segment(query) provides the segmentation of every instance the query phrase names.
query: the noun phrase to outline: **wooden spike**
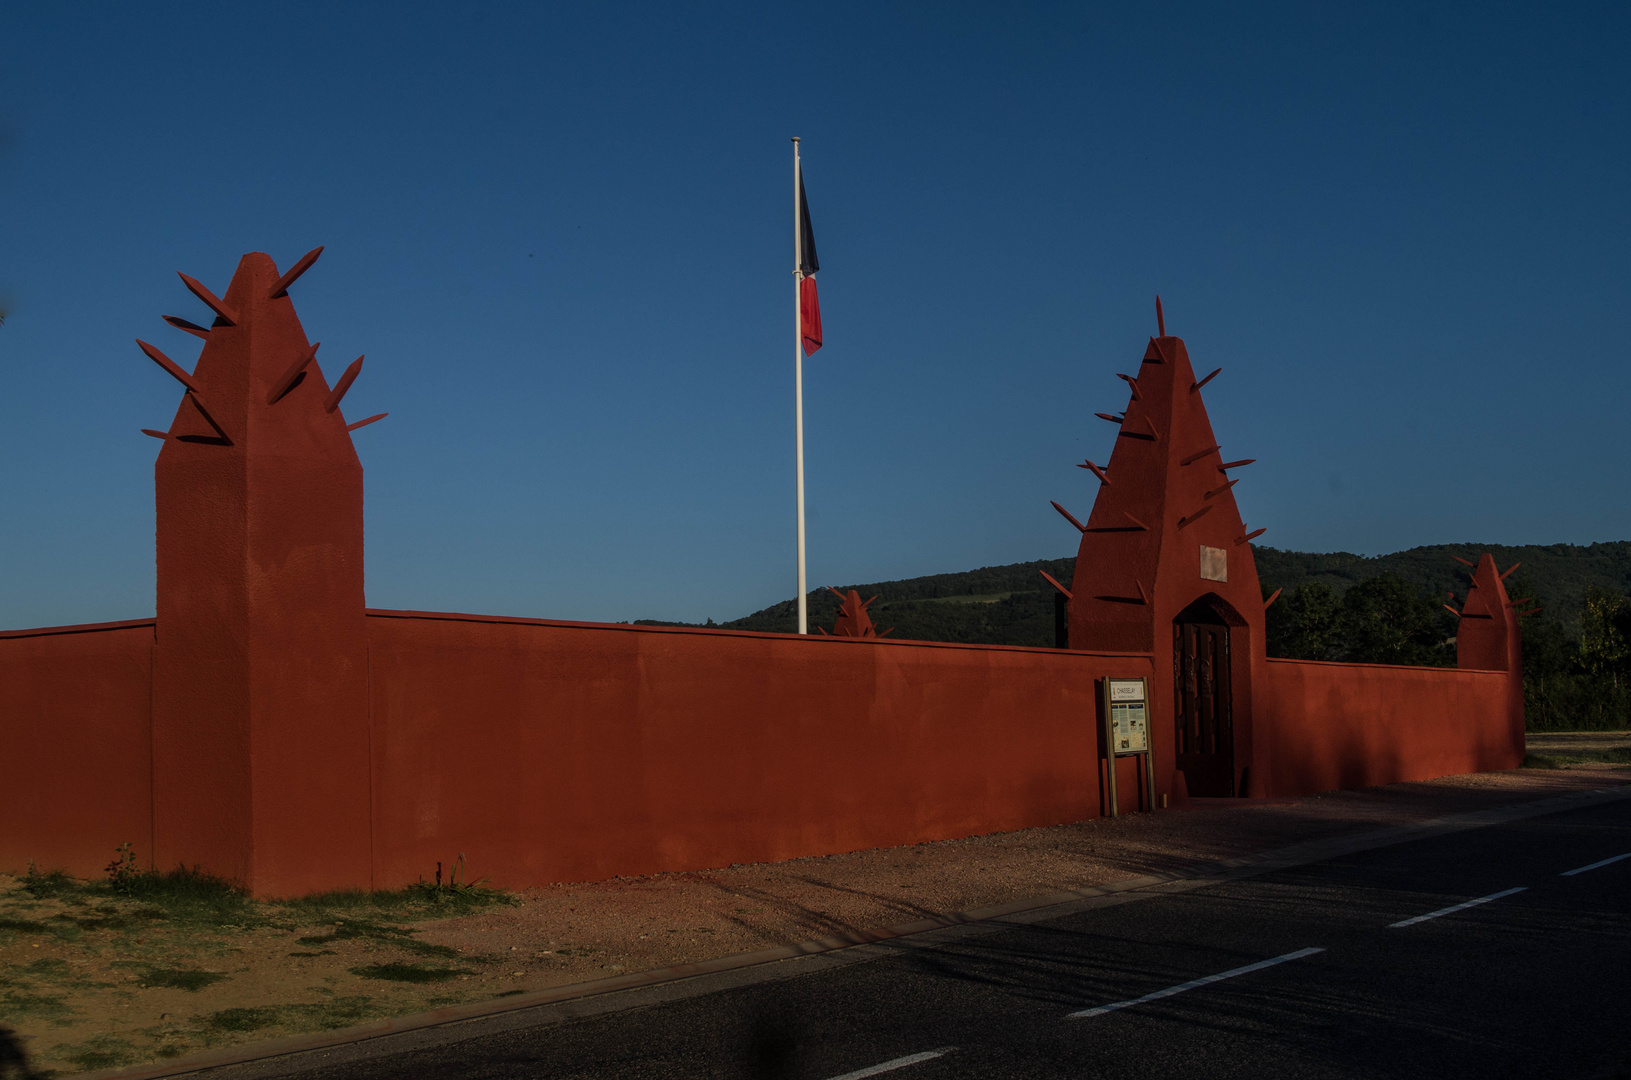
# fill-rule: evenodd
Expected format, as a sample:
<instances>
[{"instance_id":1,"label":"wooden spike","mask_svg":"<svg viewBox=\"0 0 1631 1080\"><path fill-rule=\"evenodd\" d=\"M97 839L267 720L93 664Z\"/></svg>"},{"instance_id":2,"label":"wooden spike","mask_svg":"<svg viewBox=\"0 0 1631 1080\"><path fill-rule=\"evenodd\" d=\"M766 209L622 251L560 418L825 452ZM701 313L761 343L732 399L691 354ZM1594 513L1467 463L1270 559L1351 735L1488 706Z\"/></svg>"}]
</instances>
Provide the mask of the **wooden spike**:
<instances>
[{"instance_id":1,"label":"wooden spike","mask_svg":"<svg viewBox=\"0 0 1631 1080\"><path fill-rule=\"evenodd\" d=\"M163 320L172 326L201 338L207 340L210 332L208 328L202 327L188 320L173 316L162 316Z\"/></svg>"},{"instance_id":2,"label":"wooden spike","mask_svg":"<svg viewBox=\"0 0 1631 1080\"><path fill-rule=\"evenodd\" d=\"M1220 494L1226 492L1241 481L1238 479L1233 479L1221 486L1205 493L1203 497L1209 500Z\"/></svg>"},{"instance_id":3,"label":"wooden spike","mask_svg":"<svg viewBox=\"0 0 1631 1080\"><path fill-rule=\"evenodd\" d=\"M1144 523L1135 517L1129 512L1123 511L1123 515L1140 530L1145 531L1149 531L1149 527Z\"/></svg>"},{"instance_id":4,"label":"wooden spike","mask_svg":"<svg viewBox=\"0 0 1631 1080\"><path fill-rule=\"evenodd\" d=\"M322 245L310 251L299 260L284 274L279 278L268 294L268 299L281 297L286 295L288 287L313 265L324 250Z\"/></svg>"},{"instance_id":5,"label":"wooden spike","mask_svg":"<svg viewBox=\"0 0 1631 1080\"><path fill-rule=\"evenodd\" d=\"M1149 603L1149 597L1141 582L1135 579L1134 583L1139 593L1141 601L1147 606Z\"/></svg>"},{"instance_id":6,"label":"wooden spike","mask_svg":"<svg viewBox=\"0 0 1631 1080\"><path fill-rule=\"evenodd\" d=\"M1461 612L1448 604L1443 604L1442 607L1457 617L1458 619L1463 617Z\"/></svg>"},{"instance_id":7,"label":"wooden spike","mask_svg":"<svg viewBox=\"0 0 1631 1080\"><path fill-rule=\"evenodd\" d=\"M1097 411L1096 416L1107 421L1119 424L1124 423L1124 415L1119 415L1109 414Z\"/></svg>"},{"instance_id":8,"label":"wooden spike","mask_svg":"<svg viewBox=\"0 0 1631 1080\"><path fill-rule=\"evenodd\" d=\"M1085 533L1088 529L1056 501L1050 501L1051 505L1073 525L1081 532Z\"/></svg>"},{"instance_id":9,"label":"wooden spike","mask_svg":"<svg viewBox=\"0 0 1631 1080\"><path fill-rule=\"evenodd\" d=\"M879 639L885 637L894 632L894 630L897 628L893 626L885 630L877 632L876 635Z\"/></svg>"},{"instance_id":10,"label":"wooden spike","mask_svg":"<svg viewBox=\"0 0 1631 1080\"><path fill-rule=\"evenodd\" d=\"M845 594L829 586L826 589L842 601L846 599Z\"/></svg>"},{"instance_id":11,"label":"wooden spike","mask_svg":"<svg viewBox=\"0 0 1631 1080\"><path fill-rule=\"evenodd\" d=\"M1192 514L1180 519L1177 527L1181 529L1208 513L1216 504L1207 504Z\"/></svg>"},{"instance_id":12,"label":"wooden spike","mask_svg":"<svg viewBox=\"0 0 1631 1080\"><path fill-rule=\"evenodd\" d=\"M275 403L291 389L296 380L315 357L321 342L313 342L305 349L274 385L268 394L266 400L268 405Z\"/></svg>"},{"instance_id":13,"label":"wooden spike","mask_svg":"<svg viewBox=\"0 0 1631 1080\"><path fill-rule=\"evenodd\" d=\"M1066 588L1051 575L1045 571L1039 571L1042 577L1057 590L1066 597L1067 600L1073 599L1073 595L1070 590Z\"/></svg>"},{"instance_id":14,"label":"wooden spike","mask_svg":"<svg viewBox=\"0 0 1631 1080\"><path fill-rule=\"evenodd\" d=\"M1266 526L1248 533L1240 537L1235 540L1235 546L1239 546L1248 542L1266 532Z\"/></svg>"},{"instance_id":15,"label":"wooden spike","mask_svg":"<svg viewBox=\"0 0 1631 1080\"><path fill-rule=\"evenodd\" d=\"M1092 462L1089 458L1084 463L1076 466L1089 470L1105 485L1110 485L1112 482L1102 468Z\"/></svg>"},{"instance_id":16,"label":"wooden spike","mask_svg":"<svg viewBox=\"0 0 1631 1080\"><path fill-rule=\"evenodd\" d=\"M1452 559L1470 568L1475 568L1475 564L1458 556L1451 555Z\"/></svg>"},{"instance_id":17,"label":"wooden spike","mask_svg":"<svg viewBox=\"0 0 1631 1080\"><path fill-rule=\"evenodd\" d=\"M1192 454L1184 458L1180 462L1180 466L1186 466L1195 462L1217 451L1221 448L1219 445L1214 445L1204 450Z\"/></svg>"},{"instance_id":18,"label":"wooden spike","mask_svg":"<svg viewBox=\"0 0 1631 1080\"><path fill-rule=\"evenodd\" d=\"M138 345L147 356L178 381L190 392L198 393L199 387L193 377L158 349L143 341L136 339Z\"/></svg>"},{"instance_id":19,"label":"wooden spike","mask_svg":"<svg viewBox=\"0 0 1631 1080\"><path fill-rule=\"evenodd\" d=\"M1204 378L1192 384L1190 391L1192 394L1197 392L1220 373L1223 369L1220 367L1213 371Z\"/></svg>"},{"instance_id":20,"label":"wooden spike","mask_svg":"<svg viewBox=\"0 0 1631 1080\"><path fill-rule=\"evenodd\" d=\"M1160 296L1157 293L1156 300L1156 310L1158 322L1158 335L1165 338L1164 322L1164 318Z\"/></svg>"},{"instance_id":21,"label":"wooden spike","mask_svg":"<svg viewBox=\"0 0 1631 1080\"><path fill-rule=\"evenodd\" d=\"M1125 374L1118 373L1117 377L1126 381L1131 389L1133 400L1138 401L1141 397L1136 378Z\"/></svg>"},{"instance_id":22,"label":"wooden spike","mask_svg":"<svg viewBox=\"0 0 1631 1080\"><path fill-rule=\"evenodd\" d=\"M1535 608L1513 613L1518 617L1522 617L1539 614L1542 609L1540 608Z\"/></svg>"},{"instance_id":23,"label":"wooden spike","mask_svg":"<svg viewBox=\"0 0 1631 1080\"><path fill-rule=\"evenodd\" d=\"M1220 471L1225 471L1232 468L1241 467L1254 463L1257 459L1242 459L1240 460L1223 463L1218 466Z\"/></svg>"},{"instance_id":24,"label":"wooden spike","mask_svg":"<svg viewBox=\"0 0 1631 1080\"><path fill-rule=\"evenodd\" d=\"M363 356L359 356L344 372L331 391L324 403L324 412L333 413L338 407L341 401L360 372L363 361Z\"/></svg>"},{"instance_id":25,"label":"wooden spike","mask_svg":"<svg viewBox=\"0 0 1631 1080\"><path fill-rule=\"evenodd\" d=\"M1167 359L1160 338L1151 338L1151 346L1155 351L1157 355L1153 361L1146 358L1145 362L1167 363Z\"/></svg>"},{"instance_id":26,"label":"wooden spike","mask_svg":"<svg viewBox=\"0 0 1631 1080\"><path fill-rule=\"evenodd\" d=\"M1278 588L1264 601L1263 606L1265 610L1272 605L1281 594L1284 589Z\"/></svg>"},{"instance_id":27,"label":"wooden spike","mask_svg":"<svg viewBox=\"0 0 1631 1080\"><path fill-rule=\"evenodd\" d=\"M828 634L827 630L823 627L818 626L817 629L820 634L827 636Z\"/></svg>"},{"instance_id":28,"label":"wooden spike","mask_svg":"<svg viewBox=\"0 0 1631 1080\"><path fill-rule=\"evenodd\" d=\"M350 432L388 417L388 413L380 413L347 425L346 430Z\"/></svg>"},{"instance_id":29,"label":"wooden spike","mask_svg":"<svg viewBox=\"0 0 1631 1080\"><path fill-rule=\"evenodd\" d=\"M1499 580L1503 581L1521 566L1521 562L1515 564L1506 571L1499 575Z\"/></svg>"},{"instance_id":30,"label":"wooden spike","mask_svg":"<svg viewBox=\"0 0 1631 1080\"><path fill-rule=\"evenodd\" d=\"M143 434L163 440L167 440L171 437L169 433L165 431L159 431L144 428L140 430Z\"/></svg>"},{"instance_id":31,"label":"wooden spike","mask_svg":"<svg viewBox=\"0 0 1631 1080\"><path fill-rule=\"evenodd\" d=\"M212 309L216 314L226 325L233 326L237 325L238 320L236 314L208 289L195 279L183 273L177 273L190 291Z\"/></svg>"},{"instance_id":32,"label":"wooden spike","mask_svg":"<svg viewBox=\"0 0 1631 1080\"><path fill-rule=\"evenodd\" d=\"M202 417L216 433L216 438L185 436L176 436L179 441L197 441L217 443L223 445L232 445L232 441L222 427L215 420L197 393L193 392L189 396L192 403Z\"/></svg>"},{"instance_id":33,"label":"wooden spike","mask_svg":"<svg viewBox=\"0 0 1631 1080\"><path fill-rule=\"evenodd\" d=\"M864 609L877 599L882 594L875 594L874 596L863 602L861 606Z\"/></svg>"}]
</instances>

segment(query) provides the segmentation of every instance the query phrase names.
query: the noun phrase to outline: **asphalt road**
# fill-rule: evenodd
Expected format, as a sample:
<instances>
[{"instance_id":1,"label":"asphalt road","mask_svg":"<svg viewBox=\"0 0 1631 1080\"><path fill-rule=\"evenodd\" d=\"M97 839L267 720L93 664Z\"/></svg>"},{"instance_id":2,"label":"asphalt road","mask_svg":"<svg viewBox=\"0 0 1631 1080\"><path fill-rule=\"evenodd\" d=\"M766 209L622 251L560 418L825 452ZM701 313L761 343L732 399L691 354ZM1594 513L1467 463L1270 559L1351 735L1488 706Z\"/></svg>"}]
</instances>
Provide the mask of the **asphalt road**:
<instances>
[{"instance_id":1,"label":"asphalt road","mask_svg":"<svg viewBox=\"0 0 1631 1080\"><path fill-rule=\"evenodd\" d=\"M1044 1078L1631 1077L1631 799L1401 844L1241 880L1142 897L1027 925L868 949L870 957L681 1000L459 1038L449 1030L435 1044L393 1050L388 1043L342 1062L289 1058L275 1075L327 1080L420 1076L460 1078L753 1078L936 1080L947 1078Z\"/></svg>"}]
</instances>

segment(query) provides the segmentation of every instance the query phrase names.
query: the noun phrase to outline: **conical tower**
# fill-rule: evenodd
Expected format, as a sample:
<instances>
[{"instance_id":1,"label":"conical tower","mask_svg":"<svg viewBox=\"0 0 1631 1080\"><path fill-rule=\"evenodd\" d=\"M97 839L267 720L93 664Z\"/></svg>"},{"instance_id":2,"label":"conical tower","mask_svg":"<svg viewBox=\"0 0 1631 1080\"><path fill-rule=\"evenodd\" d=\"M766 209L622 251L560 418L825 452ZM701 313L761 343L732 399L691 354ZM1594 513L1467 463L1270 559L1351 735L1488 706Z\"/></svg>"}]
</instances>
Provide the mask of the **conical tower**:
<instances>
[{"instance_id":1,"label":"conical tower","mask_svg":"<svg viewBox=\"0 0 1631 1080\"><path fill-rule=\"evenodd\" d=\"M154 855L159 868L193 864L241 882L257 895L292 895L353 880L369 864L368 765L367 641L364 608L362 470L338 405L361 366L360 356L330 389L288 296L288 287L318 258L320 247L282 275L265 253L245 254L223 298L184 274L183 282L215 315L208 327L170 316L166 321L206 342L192 374L144 341L140 347L186 389L169 430L146 432L165 441L156 463L157 617L153 717Z\"/></svg>"},{"instance_id":2,"label":"conical tower","mask_svg":"<svg viewBox=\"0 0 1631 1080\"><path fill-rule=\"evenodd\" d=\"M1151 339L1135 374L1120 374L1131 394L1122 414L1097 414L1118 427L1115 447L1107 464L1082 463L1098 482L1097 496L1085 525L1055 504L1082 533L1069 604L1069 647L1084 650L1153 653L1157 672L1172 671L1174 685L1166 701L1158 691L1152 704L1158 793L1168 793L1175 781L1168 767L1183 771L1191 794L1244 795L1251 758L1251 692L1253 663L1263 658L1264 607L1249 541L1264 530L1248 533L1236 505L1231 474L1252 460L1227 460L1210 425L1201 390L1219 371L1197 379L1183 339L1166 335L1157 300L1160 335Z\"/></svg>"}]
</instances>

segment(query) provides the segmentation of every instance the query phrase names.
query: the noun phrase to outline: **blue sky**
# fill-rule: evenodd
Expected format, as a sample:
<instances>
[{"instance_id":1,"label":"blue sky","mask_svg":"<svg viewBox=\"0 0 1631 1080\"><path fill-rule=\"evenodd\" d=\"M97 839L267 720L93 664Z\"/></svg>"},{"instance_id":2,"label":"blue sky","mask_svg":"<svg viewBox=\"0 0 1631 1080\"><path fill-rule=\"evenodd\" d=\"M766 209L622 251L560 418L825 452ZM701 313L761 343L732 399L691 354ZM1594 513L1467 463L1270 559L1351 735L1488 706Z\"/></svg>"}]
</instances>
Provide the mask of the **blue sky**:
<instances>
[{"instance_id":1,"label":"blue sky","mask_svg":"<svg viewBox=\"0 0 1631 1080\"><path fill-rule=\"evenodd\" d=\"M139 335L190 364L197 345L158 316L202 317L176 270L222 290L243 251L266 250L284 266L318 243L328 250L294 295L307 332L331 358L369 357L347 411L392 415L355 435L366 472L370 604L594 620L734 618L794 593L790 135L803 137L828 344L806 367L811 586L888 579L1073 553L1075 534L1047 505L1054 497L1084 517L1096 486L1074 462L1108 457L1113 429L1091 414L1117 408L1149 334L1156 292L1199 368L1225 367L1206 395L1228 456L1259 458L1236 491L1244 517L1275 547L1379 553L1434 542L1579 542L1631 538L1625 410L1631 8L1621 5L632 5L8 5L0 20L0 439L0 627L136 618L153 612L152 463L178 391L132 344Z\"/></svg>"}]
</instances>

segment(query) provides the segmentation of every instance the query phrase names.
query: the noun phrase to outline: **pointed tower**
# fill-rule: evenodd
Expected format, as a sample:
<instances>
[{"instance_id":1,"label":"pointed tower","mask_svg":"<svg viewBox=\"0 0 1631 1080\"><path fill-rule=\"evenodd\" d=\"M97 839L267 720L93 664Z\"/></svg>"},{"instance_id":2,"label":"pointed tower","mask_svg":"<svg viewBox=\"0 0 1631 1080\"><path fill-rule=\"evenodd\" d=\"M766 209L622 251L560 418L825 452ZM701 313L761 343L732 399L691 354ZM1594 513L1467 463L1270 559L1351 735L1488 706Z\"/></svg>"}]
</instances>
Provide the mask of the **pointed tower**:
<instances>
[{"instance_id":1,"label":"pointed tower","mask_svg":"<svg viewBox=\"0 0 1631 1080\"><path fill-rule=\"evenodd\" d=\"M1252 667L1264 657L1264 607L1249 541L1264 530L1248 533L1236 507L1231 472L1252 462L1225 460L1210 423L1200 391L1219 371L1197 379L1182 339L1166 335L1157 300L1161 335L1151 339L1135 375L1121 375L1131 394L1123 414L1096 414L1117 426L1116 445L1106 466L1082 463L1098 482L1098 495L1085 525L1054 504L1082 533L1069 601L1068 642L1074 649L1154 653L1156 672L1172 672L1173 689L1152 685L1157 794L1172 794L1180 770L1189 795L1230 796L1250 793Z\"/></svg>"},{"instance_id":2,"label":"pointed tower","mask_svg":"<svg viewBox=\"0 0 1631 1080\"><path fill-rule=\"evenodd\" d=\"M1460 611L1450 608L1459 618L1456 641L1458 668L1509 672L1508 711L1510 739L1502 761L1492 764L1491 768L1516 768L1522 763L1526 745L1522 680L1521 634L1518 619L1537 610L1519 608L1529 600L1510 601L1504 585L1505 579L1519 567L1516 563L1504 573L1498 571L1493 555L1485 552L1474 567L1469 592Z\"/></svg>"},{"instance_id":3,"label":"pointed tower","mask_svg":"<svg viewBox=\"0 0 1631 1080\"><path fill-rule=\"evenodd\" d=\"M153 715L154 854L159 869L192 864L241 882L256 895L294 895L339 883L370 884L367 653L364 607L362 470L338 404L360 367L360 357L330 390L286 291L322 250L317 248L282 276L267 254L245 254L223 298L182 274L184 283L215 315L207 327L169 316L166 320L206 342L193 374L143 342L142 349L186 388L169 430L147 432L164 440L155 468L157 519L157 617Z\"/></svg>"}]
</instances>

